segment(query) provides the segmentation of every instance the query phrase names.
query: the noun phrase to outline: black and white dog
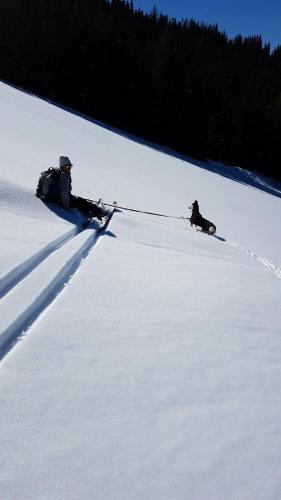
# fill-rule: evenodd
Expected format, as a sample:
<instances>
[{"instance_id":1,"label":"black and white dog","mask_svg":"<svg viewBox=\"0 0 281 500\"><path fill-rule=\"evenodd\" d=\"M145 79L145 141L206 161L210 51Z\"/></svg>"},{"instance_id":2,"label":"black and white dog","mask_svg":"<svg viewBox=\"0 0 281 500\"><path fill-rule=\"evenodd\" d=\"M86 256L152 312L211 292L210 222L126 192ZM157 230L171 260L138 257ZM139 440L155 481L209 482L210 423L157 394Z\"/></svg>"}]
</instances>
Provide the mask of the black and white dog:
<instances>
[{"instance_id":1,"label":"black and white dog","mask_svg":"<svg viewBox=\"0 0 281 500\"><path fill-rule=\"evenodd\" d=\"M206 219L200 214L199 209L199 205L197 200L195 200L189 208L193 211L190 218L190 222L191 226L195 225L196 226L201 227L202 231L203 232L214 235L216 232L216 226L211 222Z\"/></svg>"}]
</instances>

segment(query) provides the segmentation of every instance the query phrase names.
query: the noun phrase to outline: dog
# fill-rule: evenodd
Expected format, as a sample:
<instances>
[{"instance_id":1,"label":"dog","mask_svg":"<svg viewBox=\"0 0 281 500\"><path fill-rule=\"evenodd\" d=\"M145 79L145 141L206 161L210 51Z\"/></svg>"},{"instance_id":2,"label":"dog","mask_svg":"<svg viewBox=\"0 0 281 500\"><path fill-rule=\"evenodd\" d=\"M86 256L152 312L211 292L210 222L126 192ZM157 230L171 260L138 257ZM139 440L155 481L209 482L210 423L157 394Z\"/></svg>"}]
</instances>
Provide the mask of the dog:
<instances>
[{"instance_id":1,"label":"dog","mask_svg":"<svg viewBox=\"0 0 281 500\"><path fill-rule=\"evenodd\" d=\"M206 219L200 214L199 209L199 205L197 200L195 200L190 207L189 207L192 211L190 219L190 223L191 227L194 225L200 227L201 227L202 232L203 232L214 235L216 232L216 226L211 222Z\"/></svg>"}]
</instances>

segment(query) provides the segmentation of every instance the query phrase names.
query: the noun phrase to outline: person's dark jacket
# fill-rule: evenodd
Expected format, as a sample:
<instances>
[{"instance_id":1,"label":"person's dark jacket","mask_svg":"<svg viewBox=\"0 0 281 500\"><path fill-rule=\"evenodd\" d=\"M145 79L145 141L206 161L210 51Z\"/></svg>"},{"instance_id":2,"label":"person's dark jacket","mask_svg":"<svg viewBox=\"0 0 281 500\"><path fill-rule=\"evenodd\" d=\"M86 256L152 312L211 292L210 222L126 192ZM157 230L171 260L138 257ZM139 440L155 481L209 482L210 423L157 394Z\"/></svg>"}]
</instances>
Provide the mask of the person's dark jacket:
<instances>
[{"instance_id":1,"label":"person's dark jacket","mask_svg":"<svg viewBox=\"0 0 281 500\"><path fill-rule=\"evenodd\" d=\"M67 209L71 208L70 207L70 200L72 188L72 184L71 175L69 172L66 172L60 171L59 188L60 186L60 199L63 207Z\"/></svg>"}]
</instances>

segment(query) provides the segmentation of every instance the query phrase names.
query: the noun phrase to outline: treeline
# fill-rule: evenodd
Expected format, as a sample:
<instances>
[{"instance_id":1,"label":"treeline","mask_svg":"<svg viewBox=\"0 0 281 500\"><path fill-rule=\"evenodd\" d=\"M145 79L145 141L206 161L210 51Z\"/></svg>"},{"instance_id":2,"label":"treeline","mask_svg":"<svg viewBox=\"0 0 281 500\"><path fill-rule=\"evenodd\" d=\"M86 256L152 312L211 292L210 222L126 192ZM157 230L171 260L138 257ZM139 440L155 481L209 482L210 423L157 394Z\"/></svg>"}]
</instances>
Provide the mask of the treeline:
<instances>
[{"instance_id":1,"label":"treeline","mask_svg":"<svg viewBox=\"0 0 281 500\"><path fill-rule=\"evenodd\" d=\"M155 7L149 15L134 8L133 3L120 0L0 0L0 78L68 106L114 126L200 159L208 158L257 170L281 180L281 46L270 52L270 46L262 43L261 36L245 38L239 35L232 41L214 25L209 26L190 20L179 22L158 13Z\"/></svg>"}]
</instances>

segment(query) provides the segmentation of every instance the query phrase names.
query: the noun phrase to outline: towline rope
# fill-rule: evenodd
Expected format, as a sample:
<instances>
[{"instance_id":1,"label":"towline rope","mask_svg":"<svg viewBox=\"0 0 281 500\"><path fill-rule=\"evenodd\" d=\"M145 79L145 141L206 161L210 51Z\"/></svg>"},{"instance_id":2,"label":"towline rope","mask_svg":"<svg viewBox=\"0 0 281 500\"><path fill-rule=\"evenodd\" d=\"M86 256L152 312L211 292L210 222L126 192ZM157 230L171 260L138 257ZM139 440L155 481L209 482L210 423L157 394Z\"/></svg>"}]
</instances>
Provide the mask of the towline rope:
<instances>
[{"instance_id":1,"label":"towline rope","mask_svg":"<svg viewBox=\"0 0 281 500\"><path fill-rule=\"evenodd\" d=\"M111 207L116 207L117 209L119 208L123 210L129 211L146 214L148 215L152 215L160 217L176 219L184 219L189 220L189 218L188 217L178 216L172 216L164 214L157 213L140 210L126 207L118 206L120 205L109 204L105 202L104 201L104 205ZM93 200L95 203L99 203L97 201Z\"/></svg>"}]
</instances>

